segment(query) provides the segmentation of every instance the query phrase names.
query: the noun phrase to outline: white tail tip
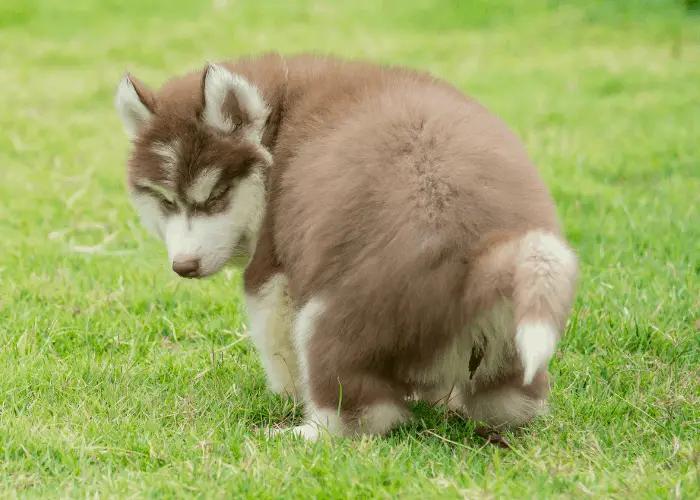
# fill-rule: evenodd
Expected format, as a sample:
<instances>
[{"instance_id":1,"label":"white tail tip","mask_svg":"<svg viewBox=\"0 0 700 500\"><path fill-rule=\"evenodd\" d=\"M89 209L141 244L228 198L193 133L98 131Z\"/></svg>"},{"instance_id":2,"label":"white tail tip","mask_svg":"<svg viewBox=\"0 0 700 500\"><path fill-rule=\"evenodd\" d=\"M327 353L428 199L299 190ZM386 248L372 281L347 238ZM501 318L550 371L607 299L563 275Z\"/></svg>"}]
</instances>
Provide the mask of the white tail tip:
<instances>
[{"instance_id":1,"label":"white tail tip","mask_svg":"<svg viewBox=\"0 0 700 500\"><path fill-rule=\"evenodd\" d=\"M519 326L516 333L516 345L524 370L524 385L529 385L533 380L537 372L542 369L547 367L555 351L557 342L557 334L555 329L548 323L524 323Z\"/></svg>"}]
</instances>

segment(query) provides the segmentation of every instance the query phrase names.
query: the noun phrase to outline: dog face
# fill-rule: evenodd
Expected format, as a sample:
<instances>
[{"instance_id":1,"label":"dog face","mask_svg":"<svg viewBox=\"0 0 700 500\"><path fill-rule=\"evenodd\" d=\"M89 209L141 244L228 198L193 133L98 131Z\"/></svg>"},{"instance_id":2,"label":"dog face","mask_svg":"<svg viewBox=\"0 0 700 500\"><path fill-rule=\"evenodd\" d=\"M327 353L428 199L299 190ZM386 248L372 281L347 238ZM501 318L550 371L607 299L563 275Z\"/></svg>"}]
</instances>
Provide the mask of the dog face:
<instances>
[{"instance_id":1,"label":"dog face","mask_svg":"<svg viewBox=\"0 0 700 500\"><path fill-rule=\"evenodd\" d=\"M128 187L130 198L144 226L166 244L172 270L184 277L199 278L213 275L232 260L244 260L252 253L264 207L264 170L272 161L269 153L261 144L262 133L269 111L256 88L242 77L221 66L209 64L198 81L191 76L168 84L158 92L152 92L128 74L121 80L115 96L115 105L132 140L132 149L128 164Z\"/></svg>"}]
</instances>

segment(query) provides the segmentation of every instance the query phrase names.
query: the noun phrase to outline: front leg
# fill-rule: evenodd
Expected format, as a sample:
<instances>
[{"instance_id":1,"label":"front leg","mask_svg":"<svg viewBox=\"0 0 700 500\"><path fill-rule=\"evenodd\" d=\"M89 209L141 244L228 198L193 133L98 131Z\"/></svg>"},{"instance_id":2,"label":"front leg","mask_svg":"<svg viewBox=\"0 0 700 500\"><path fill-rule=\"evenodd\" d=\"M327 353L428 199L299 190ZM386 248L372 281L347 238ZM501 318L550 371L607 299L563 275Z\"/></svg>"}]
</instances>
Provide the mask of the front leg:
<instances>
[{"instance_id":1,"label":"front leg","mask_svg":"<svg viewBox=\"0 0 700 500\"><path fill-rule=\"evenodd\" d=\"M293 318L293 308L291 300L287 293L287 281L283 274L274 274L253 292L246 291L245 299L249 318L249 334L259 353L271 390L280 394L286 394L296 399L298 388L298 373L297 362L291 336L291 329Z\"/></svg>"},{"instance_id":2,"label":"front leg","mask_svg":"<svg viewBox=\"0 0 700 500\"><path fill-rule=\"evenodd\" d=\"M300 387L298 379L298 364L291 334L293 315L293 305L288 293L288 284L282 268L276 256L270 230L271 226L270 213L266 211L261 227L258 239L250 261L244 272L245 299L249 320L249 334L257 348L271 390L280 394L286 394L296 399Z\"/></svg>"}]
</instances>

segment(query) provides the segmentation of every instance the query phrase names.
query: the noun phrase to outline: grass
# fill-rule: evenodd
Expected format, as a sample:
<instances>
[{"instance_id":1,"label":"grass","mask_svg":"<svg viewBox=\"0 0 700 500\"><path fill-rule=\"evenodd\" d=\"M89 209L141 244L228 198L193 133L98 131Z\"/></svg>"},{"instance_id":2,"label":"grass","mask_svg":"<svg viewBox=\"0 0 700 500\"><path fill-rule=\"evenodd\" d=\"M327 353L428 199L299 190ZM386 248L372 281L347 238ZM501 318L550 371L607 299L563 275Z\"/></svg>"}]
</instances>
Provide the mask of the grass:
<instances>
[{"instance_id":1,"label":"grass","mask_svg":"<svg viewBox=\"0 0 700 500\"><path fill-rule=\"evenodd\" d=\"M357 0L352 3L325 1L256 2L3 0L0 10L0 392L0 497L68 497L435 498L700 498L700 314L698 300L700 265L700 147L700 18L672 0L560 1ZM383 439L362 439L313 444L257 437L255 427L299 418L298 410L265 390L262 368L246 338L240 274L230 270L202 283L180 280L168 269L163 247L145 234L125 196L123 165L128 144L111 101L116 84L127 68L152 85L211 60L264 49L317 50L428 69L451 80L502 116L521 136L555 196L567 235L582 259L581 287L568 332L553 364L553 412L522 435L510 437L512 451L487 445L473 433L474 426L422 405L415 408L416 420Z\"/></svg>"}]
</instances>

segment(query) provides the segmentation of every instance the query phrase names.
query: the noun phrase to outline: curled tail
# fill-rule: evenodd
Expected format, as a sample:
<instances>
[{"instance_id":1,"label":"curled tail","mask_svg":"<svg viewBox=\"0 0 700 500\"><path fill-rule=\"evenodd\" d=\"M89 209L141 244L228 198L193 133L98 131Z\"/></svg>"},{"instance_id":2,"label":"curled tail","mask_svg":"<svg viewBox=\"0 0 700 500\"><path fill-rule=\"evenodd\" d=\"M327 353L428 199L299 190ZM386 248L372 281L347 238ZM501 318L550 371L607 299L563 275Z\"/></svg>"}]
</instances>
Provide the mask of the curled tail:
<instances>
[{"instance_id":1,"label":"curled tail","mask_svg":"<svg viewBox=\"0 0 700 500\"><path fill-rule=\"evenodd\" d=\"M513 238L509 238L503 243L492 246L481 258L472 277L468 300L478 300L492 301L494 292L500 296L506 295L512 301L515 329L515 344L523 369L523 384L530 385L539 371L547 367L553 355L572 308L578 276L578 263L575 255L562 238L549 231L535 230Z\"/></svg>"},{"instance_id":2,"label":"curled tail","mask_svg":"<svg viewBox=\"0 0 700 500\"><path fill-rule=\"evenodd\" d=\"M512 287L516 330L515 342L523 367L525 385L531 383L538 371L546 367L554 354L558 340L565 326L573 304L578 274L578 263L575 255L562 239L552 233L540 231L528 232L518 243L518 249L515 257Z\"/></svg>"}]
</instances>

